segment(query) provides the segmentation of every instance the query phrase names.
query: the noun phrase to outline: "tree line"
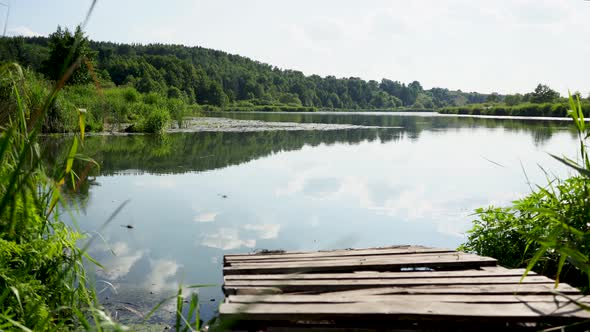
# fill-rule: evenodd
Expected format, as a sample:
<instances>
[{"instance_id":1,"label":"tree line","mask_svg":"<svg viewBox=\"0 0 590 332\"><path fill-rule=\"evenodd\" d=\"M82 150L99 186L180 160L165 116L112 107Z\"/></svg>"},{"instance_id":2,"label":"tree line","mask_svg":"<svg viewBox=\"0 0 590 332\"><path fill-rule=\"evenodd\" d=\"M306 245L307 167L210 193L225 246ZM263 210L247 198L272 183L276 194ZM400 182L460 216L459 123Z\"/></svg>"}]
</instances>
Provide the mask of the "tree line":
<instances>
[{"instance_id":1,"label":"tree line","mask_svg":"<svg viewBox=\"0 0 590 332\"><path fill-rule=\"evenodd\" d=\"M70 84L85 84L99 82L103 87L116 86L131 86L141 93L155 93L172 98L181 98L187 102L222 107L235 106L286 105L330 109L429 109L485 102L490 95L473 92L452 91L444 88L424 89L419 81L405 83L388 79L366 81L357 77L339 78L332 76L304 75L301 71L282 69L241 56L201 47L189 47L181 45L152 44L146 45L91 41L84 37L80 29L72 31L58 27L57 31L47 37L12 37L0 39L0 61L14 61L44 75L48 79L57 80L67 66L64 62L70 50L78 40L76 57L82 54L84 59L70 80Z\"/></svg>"}]
</instances>

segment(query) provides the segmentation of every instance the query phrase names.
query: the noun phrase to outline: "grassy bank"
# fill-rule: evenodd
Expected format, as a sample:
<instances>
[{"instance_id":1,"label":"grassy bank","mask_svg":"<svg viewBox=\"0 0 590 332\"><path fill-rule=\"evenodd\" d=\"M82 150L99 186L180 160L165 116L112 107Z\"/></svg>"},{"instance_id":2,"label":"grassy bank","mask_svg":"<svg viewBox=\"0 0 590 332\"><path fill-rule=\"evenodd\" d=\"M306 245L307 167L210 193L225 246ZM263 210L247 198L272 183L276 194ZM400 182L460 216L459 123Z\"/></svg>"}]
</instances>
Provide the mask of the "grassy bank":
<instances>
[{"instance_id":1,"label":"grassy bank","mask_svg":"<svg viewBox=\"0 0 590 332\"><path fill-rule=\"evenodd\" d=\"M3 117L0 123L0 331L125 331L130 329L116 322L98 301L95 280L86 274L85 267L92 263L102 269L100 264L86 253L96 236L78 231L76 224L65 223L62 218L71 206L68 197L87 188L86 178L99 166L96 162L82 155L86 145L86 128L91 125L85 121L96 114L68 107L73 95L87 102L96 102L92 89L68 88L62 93L60 85L46 86L44 81L28 78L22 68L15 64L0 66L0 89L4 96L1 100L0 113ZM200 327L198 295L189 289L205 286L181 286L176 294L164 299L149 313L138 314L147 325L151 316L164 302L176 301L174 331L198 331ZM53 113L66 117L76 134L62 138L61 145L68 147L54 156L54 160L50 163L43 159L39 147L40 135L47 125L48 115ZM156 102L139 99L125 102L152 105L162 113L165 109ZM108 225L125 205L125 202L113 211L96 233ZM106 93L122 94L117 99L124 99L129 92L124 90L107 90ZM144 331L149 325L133 326ZM151 98L147 95L138 98Z\"/></svg>"},{"instance_id":2,"label":"grassy bank","mask_svg":"<svg viewBox=\"0 0 590 332\"><path fill-rule=\"evenodd\" d=\"M80 326L90 326L90 320L95 325L119 330L118 325L110 322L107 314L99 308L93 288L84 270L83 262L94 262L86 253L86 247L77 246L85 237L79 232L61 221L63 192L78 190L89 170L97 165L91 160L81 157L78 150L84 143L85 114L81 111L73 114L80 126L79 134L69 141L69 152L63 160L59 160L54 168L48 169L42 161L38 146L39 134L46 124L46 115L54 112L57 99L58 85L49 91L33 89L40 86L38 81L28 80L18 65L5 65L0 68L0 88L6 95L2 100L1 112L5 117L0 126L0 329L29 331L68 330ZM77 174L73 170L75 165L82 165L83 172ZM31 109L31 105L40 107Z\"/></svg>"},{"instance_id":3,"label":"grassy bank","mask_svg":"<svg viewBox=\"0 0 590 332\"><path fill-rule=\"evenodd\" d=\"M201 107L195 104L189 104L181 98L169 98L157 93L139 93L134 87L103 87L99 85L66 85L58 96L54 98L44 114L41 131L46 133L75 132L79 131L79 122L76 114L82 109L85 113L85 131L99 132L107 129L122 130L130 126L132 131L156 133L165 130L173 120L180 126L185 116L199 114ZM45 79L40 75L29 70L22 70L21 89L23 107L30 110L43 109L47 97L51 92L54 83ZM13 92L9 84L5 82L0 88L0 100L6 110L0 117L0 124L5 123L11 115L14 119L16 113Z\"/></svg>"},{"instance_id":4,"label":"grassy bank","mask_svg":"<svg viewBox=\"0 0 590 332\"><path fill-rule=\"evenodd\" d=\"M438 110L438 113L445 114L485 115L494 116L526 116L549 117L567 117L569 106L565 101L564 103L543 103L539 104L531 103L527 103L511 106L500 104L475 104L456 107L445 107ZM590 103L586 102L581 105L583 112L586 116L590 115Z\"/></svg>"},{"instance_id":5,"label":"grassy bank","mask_svg":"<svg viewBox=\"0 0 590 332\"><path fill-rule=\"evenodd\" d=\"M237 103L239 104L230 105L223 108L213 108L209 106L204 106L203 109L217 111L242 112L316 112L320 111L325 112L435 112L435 109L425 108L398 107L394 108L369 108L359 109L337 108L323 108L289 105L243 105L246 103Z\"/></svg>"},{"instance_id":6,"label":"grassy bank","mask_svg":"<svg viewBox=\"0 0 590 332\"><path fill-rule=\"evenodd\" d=\"M239 104L227 106L220 110L232 112L314 112L318 111L318 108L314 107L301 106L287 105L249 105L242 103Z\"/></svg>"},{"instance_id":7,"label":"grassy bank","mask_svg":"<svg viewBox=\"0 0 590 332\"><path fill-rule=\"evenodd\" d=\"M476 217L473 228L468 232L467 242L458 249L496 258L501 265L512 268L523 267L559 280L563 280L586 291L590 290L590 216L590 162L586 145L586 139L590 133L584 121L585 117L582 112L583 104L570 98L569 110L579 136L580 155L576 159L579 163L564 157L553 156L574 170L576 174L566 179L550 177L548 185L531 188L532 192L525 197L514 202L512 206L502 207L492 206L476 210Z\"/></svg>"}]
</instances>

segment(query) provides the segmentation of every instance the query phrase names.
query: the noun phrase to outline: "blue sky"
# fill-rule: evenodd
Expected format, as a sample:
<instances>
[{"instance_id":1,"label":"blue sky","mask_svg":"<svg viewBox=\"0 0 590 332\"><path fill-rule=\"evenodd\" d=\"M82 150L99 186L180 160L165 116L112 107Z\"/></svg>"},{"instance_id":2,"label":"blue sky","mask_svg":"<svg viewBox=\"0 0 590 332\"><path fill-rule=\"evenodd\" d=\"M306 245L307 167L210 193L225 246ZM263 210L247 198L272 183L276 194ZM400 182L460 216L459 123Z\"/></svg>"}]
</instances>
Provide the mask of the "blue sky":
<instances>
[{"instance_id":1,"label":"blue sky","mask_svg":"<svg viewBox=\"0 0 590 332\"><path fill-rule=\"evenodd\" d=\"M305 0L289 1L267 0L171 0L167 1L137 0L99 0L86 31L91 38L97 40L143 43L157 42L204 46L242 55L283 68L300 70L307 74L350 76L379 80L384 77L405 82L418 80L427 88L437 86L470 91L511 93L530 91L541 81L564 93L569 89L590 93L589 63L590 55L590 1L576 0L506 0L484 1L462 0L425 0L409 1L387 0ZM81 22L91 0L0 0L11 5L7 34L46 35L54 31L58 25L72 27ZM5 8L0 8L0 20L4 20Z\"/></svg>"}]
</instances>

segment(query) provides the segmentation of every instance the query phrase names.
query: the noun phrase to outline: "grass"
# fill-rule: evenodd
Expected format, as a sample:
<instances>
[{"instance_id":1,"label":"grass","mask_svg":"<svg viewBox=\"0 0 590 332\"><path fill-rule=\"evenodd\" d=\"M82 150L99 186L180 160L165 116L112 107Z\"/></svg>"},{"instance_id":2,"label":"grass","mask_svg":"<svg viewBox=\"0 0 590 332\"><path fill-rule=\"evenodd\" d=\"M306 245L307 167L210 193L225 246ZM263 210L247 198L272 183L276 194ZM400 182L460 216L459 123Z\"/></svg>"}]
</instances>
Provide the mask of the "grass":
<instances>
[{"instance_id":1,"label":"grass","mask_svg":"<svg viewBox=\"0 0 590 332\"><path fill-rule=\"evenodd\" d=\"M45 117L55 102L56 90L46 94L44 103L39 103L37 91L29 89L23 70L16 63L0 67L0 73L2 89L12 91L11 97L14 107L6 107L8 115L2 124L2 132L0 138L0 329L41 330L61 330L71 328L78 323L86 326L90 317L96 325L104 325L107 316L96 306L94 292L89 286L83 264L84 260L94 261L78 243L84 236L60 220L63 192L69 188L76 191L84 180L85 174L76 174L73 170L74 163L82 163L94 167L94 162L78 154L78 149L84 142L84 129L85 115L81 112L77 115L81 130L72 140L68 155L52 173L46 169L41 161L38 139L44 124ZM30 108L41 104L46 106L40 108Z\"/></svg>"},{"instance_id":2,"label":"grass","mask_svg":"<svg viewBox=\"0 0 590 332\"><path fill-rule=\"evenodd\" d=\"M19 68L20 76L19 80L21 95L21 106L28 110L43 110L42 120L40 124L40 132L49 133L79 132L80 127L77 115L79 109L85 110L85 119L84 130L88 132L99 132L108 129L120 131L130 127L131 131L154 133L163 132L174 120L178 127L182 127L183 119L187 116L200 114L201 106L194 104L189 104L181 98L171 98L155 93L141 94L132 87L112 87L104 88L94 85L68 85L60 88L60 93L55 95L47 106L43 104L47 102L46 97L52 93L54 88L51 82L46 80L32 70ZM0 123L7 123L9 118L15 119L17 112L15 96L10 84L5 81L0 88L0 107L4 110L0 114ZM13 64L6 64L7 68Z\"/></svg>"},{"instance_id":3,"label":"grass","mask_svg":"<svg viewBox=\"0 0 590 332\"><path fill-rule=\"evenodd\" d=\"M533 270L556 279L556 286L562 279L586 291L590 290L590 163L586 144L590 132L584 120L584 110L579 98L569 97L569 113L574 123L579 139L579 155L577 161L566 157L552 156L577 172L569 178L563 179L547 176L549 182L544 186L537 186L530 195L514 202L512 206L500 208L490 207L476 210L476 218L473 228L469 231L467 242L460 246L459 250L490 256L497 258L500 264L509 267L526 267L527 272Z\"/></svg>"}]
</instances>

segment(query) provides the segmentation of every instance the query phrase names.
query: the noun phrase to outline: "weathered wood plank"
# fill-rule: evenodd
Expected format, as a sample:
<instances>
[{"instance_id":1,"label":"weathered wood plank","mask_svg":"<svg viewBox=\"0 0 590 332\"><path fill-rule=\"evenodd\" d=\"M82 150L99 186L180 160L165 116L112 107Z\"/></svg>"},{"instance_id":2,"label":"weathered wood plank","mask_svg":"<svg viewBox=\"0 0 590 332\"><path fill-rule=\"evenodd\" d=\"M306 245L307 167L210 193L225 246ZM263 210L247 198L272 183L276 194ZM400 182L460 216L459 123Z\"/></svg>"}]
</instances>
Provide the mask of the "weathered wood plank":
<instances>
[{"instance_id":1,"label":"weathered wood plank","mask_svg":"<svg viewBox=\"0 0 590 332\"><path fill-rule=\"evenodd\" d=\"M525 269L512 269L514 270L504 269L495 271L491 271L487 270L470 270L448 271L428 271L386 272L366 271L350 273L319 273L301 274L297 273L289 274L228 275L224 277L224 281L239 280L296 280L300 279L305 280L309 279L313 280L326 279L336 280L343 279L396 279L419 278L452 278L475 277L503 277L510 276L519 277L523 275ZM529 276L537 275L533 272L529 272Z\"/></svg>"},{"instance_id":2,"label":"weathered wood plank","mask_svg":"<svg viewBox=\"0 0 590 332\"><path fill-rule=\"evenodd\" d=\"M521 295L535 295L554 294L557 292L570 295L580 295L580 291L573 287L561 282L556 289L553 284L549 285L543 284L529 284L515 285L507 284L485 285L450 285L442 287L438 286L391 287L385 287L338 291L328 292L323 292L332 295L344 295L349 296L372 295L405 294L466 294L475 295L498 294Z\"/></svg>"},{"instance_id":3,"label":"weathered wood plank","mask_svg":"<svg viewBox=\"0 0 590 332\"><path fill-rule=\"evenodd\" d=\"M289 252L273 254L257 254L235 255L225 255L224 258L227 263L233 262L246 261L278 260L293 259L318 258L337 257L367 256L376 255L374 256L385 255L399 255L423 253L449 253L456 252L455 250L442 248L434 248L415 246L408 246L406 247L359 249L336 250L328 251L306 252Z\"/></svg>"},{"instance_id":4,"label":"weathered wood plank","mask_svg":"<svg viewBox=\"0 0 590 332\"><path fill-rule=\"evenodd\" d=\"M331 256L296 258L280 258L280 256L272 259L248 260L226 261L224 266L241 266L249 264L269 264L298 263L306 264L308 262L329 262L333 264L354 260L368 261L392 259L396 259L400 258L407 259L415 259L417 262L432 256L441 257L445 256L454 257L465 253L451 252L427 252L425 253L420 253L394 254L372 255L337 256Z\"/></svg>"},{"instance_id":5,"label":"weathered wood plank","mask_svg":"<svg viewBox=\"0 0 590 332\"><path fill-rule=\"evenodd\" d=\"M562 322L568 319L590 319L590 313L583 310L569 299L556 293L565 294L584 304L590 305L590 297L583 297L578 290L566 284L560 284L556 289L551 279L531 273L521 281L524 269L511 270L497 265L495 259L450 250L416 246L396 246L396 247L315 252L266 253L259 255L228 255L224 257L224 293L228 296L220 308L221 317L239 318L256 326L281 322L285 324L296 322L321 327L328 321L344 327L352 322L363 328L381 321L427 321L447 320L453 324L457 322L494 322L503 326L504 322Z\"/></svg>"},{"instance_id":6,"label":"weathered wood plank","mask_svg":"<svg viewBox=\"0 0 590 332\"><path fill-rule=\"evenodd\" d=\"M390 271L403 268L409 268L424 267L439 268L462 267L466 269L474 267L487 266L492 266L496 265L496 260L492 258L462 253L451 254L431 255L418 257L410 255L389 256L385 259L375 258L351 258L347 260L340 260L336 264L330 261L308 262L266 263L237 263L230 266L224 267L224 275L239 274L259 274L305 272L337 272L361 270L375 270Z\"/></svg>"},{"instance_id":7,"label":"weathered wood plank","mask_svg":"<svg viewBox=\"0 0 590 332\"><path fill-rule=\"evenodd\" d=\"M400 250L404 250L416 248L435 249L435 248L419 245L394 245L390 246L379 247L363 248L356 248L334 249L325 250L307 251L272 251L268 252L248 253L236 253L224 255L227 257L245 257L258 255L263 256L291 254L316 254L338 252L361 251L386 250L395 249Z\"/></svg>"},{"instance_id":8,"label":"weathered wood plank","mask_svg":"<svg viewBox=\"0 0 590 332\"><path fill-rule=\"evenodd\" d=\"M406 319L441 319L445 320L495 318L504 320L517 319L523 321L550 321L552 317L572 317L582 319L590 319L590 312L586 311L574 304L566 304L560 307L554 303L496 303L492 304L484 303L444 303L420 301L404 301L406 302L368 303L302 304L241 304L225 303L221 305L219 311L222 319L231 316L235 316L242 320L302 320L350 318L363 319L391 320Z\"/></svg>"},{"instance_id":9,"label":"weathered wood plank","mask_svg":"<svg viewBox=\"0 0 590 332\"><path fill-rule=\"evenodd\" d=\"M425 286L437 286L441 287L455 285L485 285L504 284L519 285L521 282L520 277L480 277L478 278L442 278L390 279L350 279L328 280L228 280L224 283L226 288L254 287L269 287L281 289L284 292L307 291L324 291L382 287L402 287ZM535 284L553 285L554 281L544 276L530 276L522 280L522 285Z\"/></svg>"},{"instance_id":10,"label":"weathered wood plank","mask_svg":"<svg viewBox=\"0 0 590 332\"><path fill-rule=\"evenodd\" d=\"M486 266L479 268L482 270L488 271L491 272L510 271L511 270L520 270L524 271L524 269L509 269L505 267L498 265L494 266ZM530 271L529 274L534 272Z\"/></svg>"},{"instance_id":11,"label":"weathered wood plank","mask_svg":"<svg viewBox=\"0 0 590 332\"><path fill-rule=\"evenodd\" d=\"M318 295L299 295L285 294L269 296L243 295L232 295L227 298L227 303L352 303L379 302L377 303L416 301L438 302L443 303L449 302L468 303L525 303L540 302L561 304L578 302L587 304L590 303L590 297L581 295L571 295L567 297L562 295L520 295L472 294L468 295L460 294L421 294L407 295L403 294L391 295L361 295L357 296L337 295L329 293Z\"/></svg>"},{"instance_id":12,"label":"weathered wood plank","mask_svg":"<svg viewBox=\"0 0 590 332\"><path fill-rule=\"evenodd\" d=\"M225 295L243 294L259 294L266 289L272 289L276 293L277 288L282 293L321 294L323 293L336 294L360 295L413 294L516 294L522 295L527 294L553 294L557 291L566 294L580 294L579 290L567 285L560 284L556 290L553 284L526 284L522 285L508 284L494 284L492 285L447 285L425 286L399 287L393 287L385 286L376 288L369 286L360 286L352 287L348 285L341 286L337 285L326 287L313 287L307 288L298 286L266 287L238 286L232 286L224 285L223 290Z\"/></svg>"}]
</instances>

